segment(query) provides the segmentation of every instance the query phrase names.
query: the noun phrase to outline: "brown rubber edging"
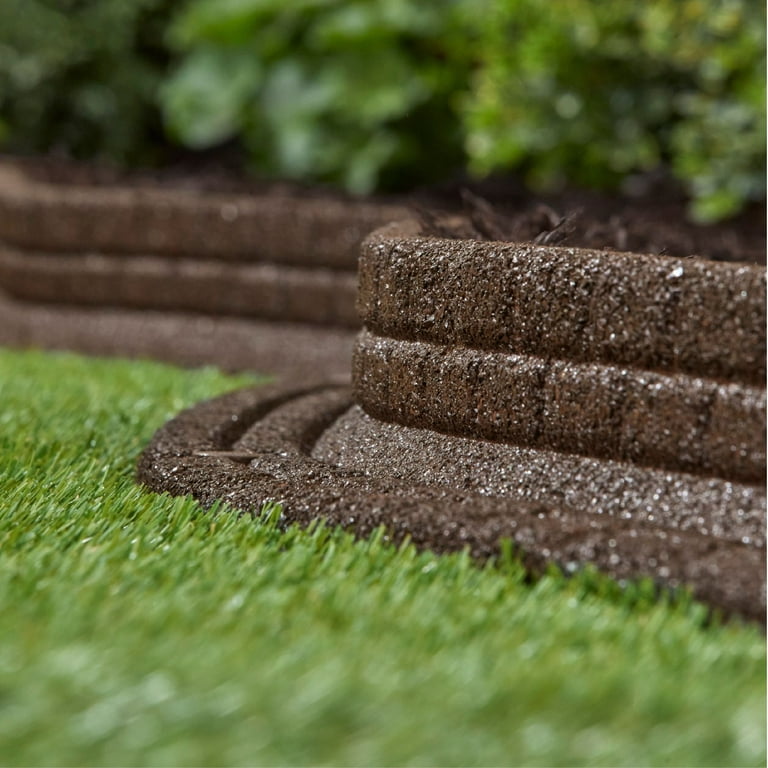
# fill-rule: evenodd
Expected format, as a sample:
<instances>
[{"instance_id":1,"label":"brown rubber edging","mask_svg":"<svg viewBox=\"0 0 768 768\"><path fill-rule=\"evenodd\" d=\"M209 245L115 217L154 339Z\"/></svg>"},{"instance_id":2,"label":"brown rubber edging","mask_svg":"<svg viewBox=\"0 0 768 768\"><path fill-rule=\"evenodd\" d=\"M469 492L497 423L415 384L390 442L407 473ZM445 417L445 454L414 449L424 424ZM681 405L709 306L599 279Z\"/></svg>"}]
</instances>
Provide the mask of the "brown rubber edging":
<instances>
[{"instance_id":1,"label":"brown rubber edging","mask_svg":"<svg viewBox=\"0 0 768 768\"><path fill-rule=\"evenodd\" d=\"M379 421L354 405L325 431L312 450L312 456L341 467L371 475L384 472L409 483L427 483L489 496L503 497L557 507L588 510L591 515L606 515L675 529L690 530L744 544L765 545L765 488L721 479L645 467L629 462L599 460L581 455L528 448L505 443L452 436L433 431Z\"/></svg>"},{"instance_id":2,"label":"brown rubber edging","mask_svg":"<svg viewBox=\"0 0 768 768\"><path fill-rule=\"evenodd\" d=\"M183 187L106 185L79 183L62 185L37 180L21 166L7 162L0 166L0 240L18 248L40 252L134 254L269 263L348 270L356 270L359 243L372 229L403 216L408 210L402 205L341 198L332 196L314 197L277 192L242 194L198 190Z\"/></svg>"},{"instance_id":3,"label":"brown rubber edging","mask_svg":"<svg viewBox=\"0 0 768 768\"><path fill-rule=\"evenodd\" d=\"M456 347L382 338L365 331L359 335L352 361L357 401L373 418L452 434L650 465L667 469L713 475L746 482L762 482L765 474L765 390L736 383L722 383L702 378L526 356L484 352Z\"/></svg>"},{"instance_id":4,"label":"brown rubber edging","mask_svg":"<svg viewBox=\"0 0 768 768\"><path fill-rule=\"evenodd\" d=\"M673 526L662 518L639 520L614 514L596 514L562 504L544 504L460 489L445 484L405 481L392 475L386 467L366 472L315 457L322 449L323 436L349 411L352 401L348 388L330 385L299 388L255 388L237 391L185 411L160 429L140 458L137 477L150 488L176 495L190 493L207 507L221 500L240 510L257 513L265 501L281 502L284 522L308 523L318 516L366 536L382 524L396 543L407 537L417 545L440 553L468 548L473 556L483 558L497 554L500 539L509 538L517 545L527 567L539 573L553 560L569 573L588 562L622 580L650 574L658 583L670 587L692 585L695 596L723 612L763 620L765 595L764 537L759 544Z\"/></svg>"},{"instance_id":5,"label":"brown rubber edging","mask_svg":"<svg viewBox=\"0 0 768 768\"><path fill-rule=\"evenodd\" d=\"M104 181L90 168L68 165L62 179L52 180L27 161L2 160L0 173L0 343L15 346L38 346L90 353L149 357L182 364L217 364L229 371L247 369L284 376L349 373L353 328L360 327L355 308L357 255L360 241L371 229L407 212L401 204L290 191L274 185L247 191L210 189L192 182L129 179Z\"/></svg>"},{"instance_id":6,"label":"brown rubber edging","mask_svg":"<svg viewBox=\"0 0 768 768\"><path fill-rule=\"evenodd\" d=\"M229 372L254 371L290 380L305 379L308 370L320 375L348 378L355 333L348 330L308 324L267 322L251 318L219 317L197 313L138 310L104 307L87 308L57 304L34 304L6 299L0 293L0 344L18 348L39 348L80 352L86 354L158 360L184 366L215 365Z\"/></svg>"},{"instance_id":7,"label":"brown rubber edging","mask_svg":"<svg viewBox=\"0 0 768 768\"><path fill-rule=\"evenodd\" d=\"M358 245L368 230L407 210L402 206L369 201L290 194L277 187L249 195L209 191L182 186L101 184L78 179L75 183L59 184L39 179L24 164L0 163L0 288L13 297L25 301L246 315L265 319L351 327L359 325L354 304Z\"/></svg>"},{"instance_id":8,"label":"brown rubber edging","mask_svg":"<svg viewBox=\"0 0 768 768\"><path fill-rule=\"evenodd\" d=\"M373 418L479 439L488 439L754 483L765 479L765 268L749 265L717 264L696 259L679 260L629 254L420 236L416 222L405 222L373 233L362 245L358 306L366 326L358 338L352 367L356 400ZM616 301L632 294L625 311L615 312ZM608 343L615 339L637 340L630 345Z\"/></svg>"},{"instance_id":9,"label":"brown rubber edging","mask_svg":"<svg viewBox=\"0 0 768 768\"><path fill-rule=\"evenodd\" d=\"M230 315L354 328L359 326L355 305L357 282L356 273L317 268L301 268L270 264L228 264L224 270L218 262L136 256L68 255L21 252L0 244L0 284L10 296L27 301L43 303L64 303L85 306L110 306Z\"/></svg>"},{"instance_id":10,"label":"brown rubber edging","mask_svg":"<svg viewBox=\"0 0 768 768\"><path fill-rule=\"evenodd\" d=\"M424 236L419 221L407 221L385 226L368 237L363 243L359 268L360 286L358 309L364 326L379 336L468 347L478 350L563 359L584 363L602 363L725 379L765 386L766 271L762 266L584 249Z\"/></svg>"},{"instance_id":11,"label":"brown rubber edging","mask_svg":"<svg viewBox=\"0 0 768 768\"><path fill-rule=\"evenodd\" d=\"M554 560L568 573L588 562L620 579L648 576L665 586L690 585L698 598L725 612L765 620L765 392L748 372L751 365L764 369L765 329L758 326L755 295L741 287L746 275L764 294L764 270L736 265L718 272L690 258L679 275L675 260L665 261L675 280L693 273L695 283L671 294L651 291L653 277L666 280L654 258L631 254L620 263L629 275L639 275L649 300L682 304L701 279L712 285L701 313L744 337L722 353L706 333L697 333L668 307L655 308L682 336L670 347L669 335L620 313L603 315L595 302L587 315L563 310L560 342L551 339L552 328L530 325L537 312L519 301L503 320L519 333L478 335L506 294L514 295L517 277L539 270L528 304L549 295L546 254L550 254L572 293L562 299L575 302L583 260L573 259L571 276L562 272L573 249L449 240L420 234L417 224L389 226L364 242L358 303L368 326L358 334L353 365L353 397L345 388L311 387L300 390L246 390L193 408L161 429L139 461L139 478L152 489L192 494L207 506L220 500L254 513L268 500L282 503L285 520L306 523L318 516L366 534L382 523L396 541L409 536L416 544L440 552L468 547L476 557L493 556L504 537L514 541L534 571ZM577 344L568 357L561 340L590 334L593 325L610 336L644 333L646 355L612 362L599 345ZM482 271L498 249L514 250L518 259L533 254L534 269L519 265L509 274ZM615 254L593 251L590 259L618 270ZM757 339L759 350L745 361L738 355L748 337ZM443 292L441 274L452 275L453 292ZM509 345L510 339L525 340L524 353ZM408 319L426 312L426 327Z\"/></svg>"}]
</instances>

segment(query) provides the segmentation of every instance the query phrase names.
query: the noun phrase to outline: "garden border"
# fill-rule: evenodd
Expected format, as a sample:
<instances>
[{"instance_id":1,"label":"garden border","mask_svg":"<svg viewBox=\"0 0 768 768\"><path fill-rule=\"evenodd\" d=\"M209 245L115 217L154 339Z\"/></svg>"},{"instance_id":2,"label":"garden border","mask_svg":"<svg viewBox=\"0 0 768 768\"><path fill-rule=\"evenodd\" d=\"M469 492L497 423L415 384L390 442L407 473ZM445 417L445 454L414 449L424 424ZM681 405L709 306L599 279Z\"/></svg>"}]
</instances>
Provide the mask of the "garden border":
<instances>
[{"instance_id":1,"label":"garden border","mask_svg":"<svg viewBox=\"0 0 768 768\"><path fill-rule=\"evenodd\" d=\"M589 562L620 580L648 576L669 588L692 584L694 595L722 612L765 621L765 546L667 526L661 521L640 521L611 514L601 515L562 505L535 503L463 490L445 485L402 481L383 469L379 474L340 466L313 456L318 441L349 409L352 402L350 389L333 383L308 385L301 388L263 387L239 390L189 408L160 428L139 459L137 478L153 491L193 496L208 508L222 501L245 513L257 514L265 502L281 503L283 522L306 525L319 518L366 537L381 525L394 544L407 540L438 553L466 549L480 560L498 555L502 538L515 543L527 568L539 574L553 561L569 573Z\"/></svg>"}]
</instances>

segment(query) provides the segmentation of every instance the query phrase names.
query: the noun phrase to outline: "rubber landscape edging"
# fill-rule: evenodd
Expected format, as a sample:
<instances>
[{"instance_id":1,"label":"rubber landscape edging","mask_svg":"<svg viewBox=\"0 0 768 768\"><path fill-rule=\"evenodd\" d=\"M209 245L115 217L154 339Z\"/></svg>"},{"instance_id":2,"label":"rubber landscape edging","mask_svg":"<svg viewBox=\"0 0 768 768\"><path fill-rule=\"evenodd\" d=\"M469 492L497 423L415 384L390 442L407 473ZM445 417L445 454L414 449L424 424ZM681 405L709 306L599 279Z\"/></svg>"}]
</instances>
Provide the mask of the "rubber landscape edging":
<instances>
[{"instance_id":1,"label":"rubber landscape edging","mask_svg":"<svg viewBox=\"0 0 768 768\"><path fill-rule=\"evenodd\" d=\"M177 258L171 259L143 256L66 255L23 252L0 245L0 286L14 299L37 303L55 303L85 306L105 306L251 317L282 322L289 321L324 326L358 328L359 322L355 308L357 281L355 272L256 263L230 264L223 271L219 262Z\"/></svg>"},{"instance_id":2,"label":"rubber landscape edging","mask_svg":"<svg viewBox=\"0 0 768 768\"><path fill-rule=\"evenodd\" d=\"M251 318L217 317L197 313L133 310L105 307L86 308L59 304L39 304L0 298L0 344L22 349L33 348L78 352L91 355L157 360L189 367L215 365L228 372L250 371L263 373L290 381L306 377L307 371L348 379L354 340L353 331L309 324L266 322Z\"/></svg>"},{"instance_id":3,"label":"rubber landscape edging","mask_svg":"<svg viewBox=\"0 0 768 768\"><path fill-rule=\"evenodd\" d=\"M0 240L18 248L33 251L71 253L130 254L283 264L355 271L360 241L373 229L403 215L407 210L403 205L348 199L328 194L322 196L282 191L278 188L248 194L202 190L186 185L137 184L61 183L39 180L22 165L5 161L0 168Z\"/></svg>"},{"instance_id":4,"label":"rubber landscape edging","mask_svg":"<svg viewBox=\"0 0 768 768\"><path fill-rule=\"evenodd\" d=\"M766 269L758 265L520 243L503 243L423 235L421 223L409 220L384 226L365 239L360 253L358 310L364 327L378 336L466 347L484 351L530 355L588 363L600 363L739 381L764 387L766 374Z\"/></svg>"},{"instance_id":5,"label":"rubber landscape edging","mask_svg":"<svg viewBox=\"0 0 768 768\"><path fill-rule=\"evenodd\" d=\"M358 335L353 366L353 396L343 390L248 390L190 409L160 431L141 459L138 478L156 490L192 494L207 506L223 499L240 510L257 512L265 500L282 503L284 520L306 523L317 516L366 534L382 523L396 541L406 537L437 552L468 547L477 558L497 555L502 537L514 541L531 569L553 560L569 573L589 562L621 579L648 576L665 586L691 585L696 596L724 612L765 620L765 391L756 385L750 366L764 367L765 329L760 327L759 296L764 294L764 269L735 264L721 270L686 259L692 284L668 295L651 287L660 262L653 257L582 251L571 263L574 275L565 274L571 250L426 237L412 221L373 233L363 244L358 305L367 325ZM672 312L666 314L684 338L677 348L647 325L643 355L613 363L604 345L578 343L571 358L561 350L566 338L578 339L591 322L606 335L640 332L631 316L604 312L598 302L586 319L572 306L562 310L574 325L560 336L561 358L554 358L548 328L539 329L543 354L531 354L537 334L521 300L503 317L517 332L482 323L495 316L482 301L498 306L518 276L532 289L530 303L544 295L553 273L568 283L562 301L576 301L579 269L606 261L615 278L621 268L642 276L647 296L686 302L685 294L707 284L710 304L697 309L742 335L725 351ZM517 262L509 272L478 269L500 251L517 258L532 257L533 270ZM665 263L681 286L674 259ZM656 368L639 367L642 360L654 360ZM509 340L529 345L522 354ZM748 361L733 352L749 348ZM557 268L546 268L547 253ZM756 354L746 341L757 339Z\"/></svg>"},{"instance_id":6,"label":"rubber landscape edging","mask_svg":"<svg viewBox=\"0 0 768 768\"><path fill-rule=\"evenodd\" d=\"M137 478L149 488L174 495L191 494L207 508L222 501L244 513L257 514L268 501L282 504L282 523L307 524L319 518L367 537L379 526L386 527L386 539L395 542L409 541L438 553L468 549L475 558L498 556L501 539L508 539L515 543L527 568L539 574L553 561L570 574L588 562L621 580L649 576L665 587L692 586L694 596L724 613L764 621L765 544L745 543L692 529L676 528L665 520L637 520L614 514L599 515L578 507L537 503L461 489L450 484L405 481L381 466L377 473L341 466L316 456L323 437L353 406L349 388L330 384L298 388L262 387L236 391L185 410L158 431L138 461Z\"/></svg>"},{"instance_id":7,"label":"rubber landscape edging","mask_svg":"<svg viewBox=\"0 0 768 768\"><path fill-rule=\"evenodd\" d=\"M353 377L357 401L369 415L385 421L467 437L584 455L756 483L761 482L765 473L765 390L743 384L606 365L586 364L529 355L490 353L462 347L378 337L366 331L359 334L353 358Z\"/></svg>"},{"instance_id":8,"label":"rubber landscape edging","mask_svg":"<svg viewBox=\"0 0 768 768\"><path fill-rule=\"evenodd\" d=\"M330 375L349 374L353 329L359 327L355 306L357 256L360 240L373 228L407 212L405 205L288 190L275 185L248 191L197 187L177 180L162 182L131 177L123 180L103 180L91 169L68 165L61 178L53 180L30 162L3 160L0 171L0 343L15 346L39 346L90 353L150 357L183 364L217 364L227 370L250 370L290 377L309 370ZM191 331L203 336L199 342L189 337Z\"/></svg>"},{"instance_id":9,"label":"rubber landscape edging","mask_svg":"<svg viewBox=\"0 0 768 768\"><path fill-rule=\"evenodd\" d=\"M422 236L415 221L375 231L362 245L358 307L366 327L358 336L353 365L355 399L368 414L381 420L473 438L492 440L761 484L765 477L765 267L740 264L716 264L693 258L684 260L630 254ZM631 292L634 280L638 287L622 312L615 309Z\"/></svg>"},{"instance_id":10,"label":"rubber landscape edging","mask_svg":"<svg viewBox=\"0 0 768 768\"><path fill-rule=\"evenodd\" d=\"M764 413L765 330L765 270L758 267L589 250L434 238L415 223L387 226L364 245L359 303L367 326L357 340L354 396L340 384L349 378L352 322L350 282L363 229L375 226L375 211L397 219L404 209L283 193L252 196L163 185L60 184L0 173L0 238L4 243L0 276L0 342L63 347L106 354L126 353L190 364L216 363L229 370L258 369L337 384L248 391L191 410L160 431L139 462L140 479L154 489L193 494L207 506L222 500L253 513L267 500L283 502L285 521L324 517L364 535L385 524L391 537L443 552L468 547L476 557L494 556L503 537L515 542L528 567L538 572L553 560L568 573L589 562L621 579L647 575L671 589L689 583L698 597L725 612L764 620L765 571ZM344 310L327 303L338 287L347 304ZM253 292L272 290L271 301L250 303ZM370 364L385 347L392 365ZM376 242L378 263L364 250ZM255 248L254 233L271 241ZM387 262L389 244L398 258Z\"/></svg>"}]
</instances>

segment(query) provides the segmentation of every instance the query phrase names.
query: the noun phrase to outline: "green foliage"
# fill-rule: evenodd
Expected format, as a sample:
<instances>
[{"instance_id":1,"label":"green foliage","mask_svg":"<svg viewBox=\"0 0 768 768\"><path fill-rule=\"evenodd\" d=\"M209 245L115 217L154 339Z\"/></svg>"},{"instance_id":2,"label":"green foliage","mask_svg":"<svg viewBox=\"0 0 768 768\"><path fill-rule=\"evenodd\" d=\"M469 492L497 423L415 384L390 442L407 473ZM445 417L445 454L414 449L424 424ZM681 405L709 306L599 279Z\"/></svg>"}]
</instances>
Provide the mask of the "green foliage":
<instances>
[{"instance_id":1,"label":"green foliage","mask_svg":"<svg viewBox=\"0 0 768 768\"><path fill-rule=\"evenodd\" d=\"M545 187L567 179L594 186L613 186L627 174L667 164L686 185L693 199L692 213L701 220L712 220L733 213L747 200L760 198L765 192L765 5L751 0L648 0L642 3L624 3L607 0L493 0L488 13L475 92L466 104L468 150L475 170L483 173L497 168L524 167L532 181Z\"/></svg>"},{"instance_id":2,"label":"green foliage","mask_svg":"<svg viewBox=\"0 0 768 768\"><path fill-rule=\"evenodd\" d=\"M207 148L234 139L245 147L253 169L263 174L340 184L355 192L403 188L449 177L468 162L476 173L522 168L538 186L552 186L566 180L591 186L613 187L629 174L662 167L671 169L691 193L693 214L702 221L724 217L765 193L765 5L751 0L650 0L644 3L619 3L603 0L437 0L185 0L1 0L0 5L0 149L23 152L61 150L76 156L140 163L161 159L169 138L193 148Z\"/></svg>"},{"instance_id":3,"label":"green foliage","mask_svg":"<svg viewBox=\"0 0 768 768\"><path fill-rule=\"evenodd\" d=\"M471 42L462 31L463 4L457 0L428 3L412 0L193 0L173 26L171 38L174 48L185 55L162 92L166 122L175 136L191 147L207 147L234 137L242 137L257 170L282 176L340 183L353 192L369 192L377 188L405 188L416 182L445 177L464 162L455 97L466 85L469 72Z\"/></svg>"},{"instance_id":4,"label":"green foliage","mask_svg":"<svg viewBox=\"0 0 768 768\"><path fill-rule=\"evenodd\" d=\"M280 528L273 512L256 521L221 507L207 515L190 499L148 494L132 482L135 457L157 427L185 405L253 380L225 377L214 370L184 371L154 364L0 350L0 754L7 765L509 765L765 765L765 638L760 628L735 624L703 626L700 605L659 601L645 582L627 592L591 571L568 580L554 572L529 585L508 546L496 566L477 568L465 554L442 557L388 544L381 531L368 541L356 541L340 530Z\"/></svg>"},{"instance_id":5,"label":"green foliage","mask_svg":"<svg viewBox=\"0 0 768 768\"><path fill-rule=\"evenodd\" d=\"M0 142L4 149L18 152L61 151L77 156L135 162L152 159L162 128L157 112L156 91L167 57L160 44L172 0L1 0L0 5Z\"/></svg>"}]
</instances>

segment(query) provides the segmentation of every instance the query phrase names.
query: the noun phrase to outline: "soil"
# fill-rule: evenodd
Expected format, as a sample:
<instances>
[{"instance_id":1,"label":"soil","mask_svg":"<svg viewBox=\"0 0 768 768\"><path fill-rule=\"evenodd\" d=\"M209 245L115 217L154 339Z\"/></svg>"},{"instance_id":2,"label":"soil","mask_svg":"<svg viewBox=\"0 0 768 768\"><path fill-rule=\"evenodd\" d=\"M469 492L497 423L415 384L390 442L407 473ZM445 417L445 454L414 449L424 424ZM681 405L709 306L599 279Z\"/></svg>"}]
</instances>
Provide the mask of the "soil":
<instances>
[{"instance_id":1,"label":"soil","mask_svg":"<svg viewBox=\"0 0 768 768\"><path fill-rule=\"evenodd\" d=\"M502 537L512 538L534 572L554 560L568 572L590 562L622 579L647 575L671 589L686 584L718 611L765 621L765 216L752 209L738 221L704 229L683 223L683 200L655 188L634 199L567 193L534 202L513 183L465 184L394 199L362 200L284 185L266 186L214 174L144 174L132 177L62 164L5 162L0 164L0 343L157 358L188 365L214 363L228 370L266 370L303 385L241 391L185 412L160 430L140 460L139 479L156 490L193 494L206 506L221 499L252 513L268 498L283 502L286 521L308 522L319 515L364 535L384 523L391 537L441 552L467 547L479 558L495 555ZM382 228L363 245L358 304L366 330L355 338L354 277L362 239L384 223L410 217L412 222Z\"/></svg>"},{"instance_id":2,"label":"soil","mask_svg":"<svg viewBox=\"0 0 768 768\"><path fill-rule=\"evenodd\" d=\"M716 261L738 261L765 264L765 208L760 205L752 205L737 218L725 223L710 225L693 225L686 222L687 214L684 199L665 189L644 188L640 196L605 195L581 190L569 190L556 195L532 200L529 193L511 193L505 184L486 184L462 187L458 191L468 223L458 226L439 223L427 207L419 209L423 233L437 236L462 237L493 241L529 242L541 245L554 245L689 258L693 256Z\"/></svg>"}]
</instances>

